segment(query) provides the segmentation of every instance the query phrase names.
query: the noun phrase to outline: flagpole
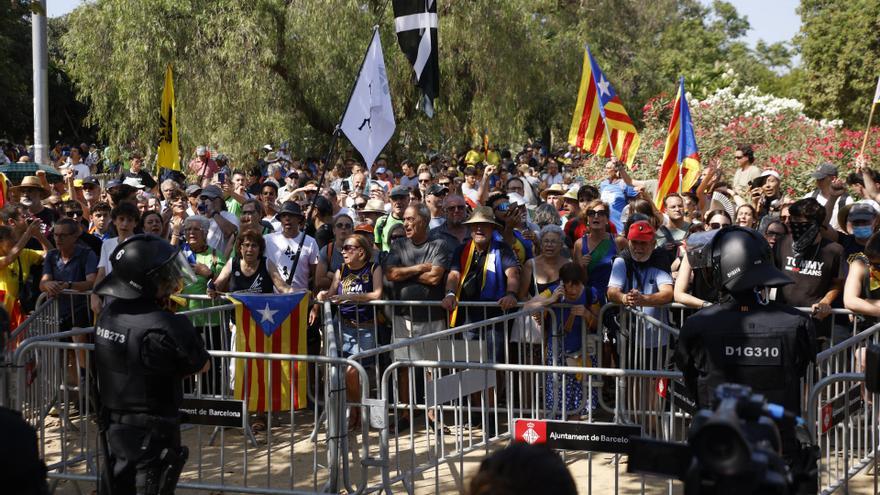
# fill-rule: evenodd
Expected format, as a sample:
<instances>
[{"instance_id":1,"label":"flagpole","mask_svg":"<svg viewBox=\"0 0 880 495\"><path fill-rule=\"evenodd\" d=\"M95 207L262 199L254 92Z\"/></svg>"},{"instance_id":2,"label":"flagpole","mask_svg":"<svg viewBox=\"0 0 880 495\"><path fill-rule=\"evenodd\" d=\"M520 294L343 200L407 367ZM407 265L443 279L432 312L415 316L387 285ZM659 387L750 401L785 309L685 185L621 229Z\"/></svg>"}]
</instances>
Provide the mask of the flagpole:
<instances>
[{"instance_id":1,"label":"flagpole","mask_svg":"<svg viewBox=\"0 0 880 495\"><path fill-rule=\"evenodd\" d=\"M302 239L292 260L291 271L288 276L287 284L291 285L295 275L305 238L305 230L309 223L313 218L315 210L316 201L320 194L327 170L331 165L342 123L362 72L372 44L372 39L378 34L379 25L374 25L372 32L371 39L365 52L360 67L352 85L346 105L332 134L330 144L318 183L316 193L313 197L308 212L308 216L304 218L304 222L302 226L303 235Z\"/></svg>"},{"instance_id":2,"label":"flagpole","mask_svg":"<svg viewBox=\"0 0 880 495\"><path fill-rule=\"evenodd\" d=\"M875 109L877 105L876 101L872 103L871 110L869 114L869 117L860 151L859 156L864 156L864 152L867 144L868 137L870 132L871 124Z\"/></svg>"},{"instance_id":3,"label":"flagpole","mask_svg":"<svg viewBox=\"0 0 880 495\"><path fill-rule=\"evenodd\" d=\"M683 147L685 136L684 130L682 126L683 116L682 110L684 98L684 77L681 76L678 100L679 98L679 134L678 157L676 157L678 162L678 175L679 177L678 192L680 196L683 191L683 159L680 159L684 148Z\"/></svg>"}]
</instances>

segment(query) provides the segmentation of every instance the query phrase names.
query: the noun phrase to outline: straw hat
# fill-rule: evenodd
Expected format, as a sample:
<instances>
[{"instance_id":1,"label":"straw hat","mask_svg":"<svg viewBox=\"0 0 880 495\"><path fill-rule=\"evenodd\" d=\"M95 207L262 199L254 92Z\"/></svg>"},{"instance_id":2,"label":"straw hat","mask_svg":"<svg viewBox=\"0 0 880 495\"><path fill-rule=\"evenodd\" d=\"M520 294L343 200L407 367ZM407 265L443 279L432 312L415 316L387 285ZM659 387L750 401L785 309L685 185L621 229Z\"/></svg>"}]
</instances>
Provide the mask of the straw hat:
<instances>
[{"instance_id":1,"label":"straw hat","mask_svg":"<svg viewBox=\"0 0 880 495\"><path fill-rule=\"evenodd\" d=\"M386 214L385 203L380 199L369 199L364 208L359 213L375 213Z\"/></svg>"},{"instance_id":2,"label":"straw hat","mask_svg":"<svg viewBox=\"0 0 880 495\"><path fill-rule=\"evenodd\" d=\"M554 184L549 187L540 193L541 198L546 200L546 197L551 193L559 195L563 195L567 192L564 186L560 184Z\"/></svg>"},{"instance_id":3,"label":"straw hat","mask_svg":"<svg viewBox=\"0 0 880 495\"><path fill-rule=\"evenodd\" d=\"M478 224L482 223L491 224L497 227L502 227L495 219L494 213L491 207L487 206L480 206L475 208L470 218L461 224Z\"/></svg>"},{"instance_id":4,"label":"straw hat","mask_svg":"<svg viewBox=\"0 0 880 495\"><path fill-rule=\"evenodd\" d=\"M11 190L20 193L24 189L38 189L41 195L41 200L46 198L51 194L44 187L39 178L35 176L25 176L22 181L20 185L12 187Z\"/></svg>"},{"instance_id":5,"label":"straw hat","mask_svg":"<svg viewBox=\"0 0 880 495\"><path fill-rule=\"evenodd\" d=\"M567 199L572 200L577 202L578 200L578 188L574 187L573 187L567 191L563 196L563 199Z\"/></svg>"}]
</instances>

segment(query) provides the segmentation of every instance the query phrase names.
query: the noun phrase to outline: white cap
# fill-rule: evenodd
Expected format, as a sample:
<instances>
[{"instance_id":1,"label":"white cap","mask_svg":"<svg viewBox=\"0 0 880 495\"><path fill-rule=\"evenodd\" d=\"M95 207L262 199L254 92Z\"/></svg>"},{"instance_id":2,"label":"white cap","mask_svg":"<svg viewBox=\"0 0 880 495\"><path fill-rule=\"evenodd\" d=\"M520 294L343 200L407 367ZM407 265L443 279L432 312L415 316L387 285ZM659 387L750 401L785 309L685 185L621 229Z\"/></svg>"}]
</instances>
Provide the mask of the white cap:
<instances>
[{"instance_id":1,"label":"white cap","mask_svg":"<svg viewBox=\"0 0 880 495\"><path fill-rule=\"evenodd\" d=\"M780 175L776 170L770 169L765 169L760 175L760 177L764 177L771 176L775 177L777 179L781 179Z\"/></svg>"}]
</instances>

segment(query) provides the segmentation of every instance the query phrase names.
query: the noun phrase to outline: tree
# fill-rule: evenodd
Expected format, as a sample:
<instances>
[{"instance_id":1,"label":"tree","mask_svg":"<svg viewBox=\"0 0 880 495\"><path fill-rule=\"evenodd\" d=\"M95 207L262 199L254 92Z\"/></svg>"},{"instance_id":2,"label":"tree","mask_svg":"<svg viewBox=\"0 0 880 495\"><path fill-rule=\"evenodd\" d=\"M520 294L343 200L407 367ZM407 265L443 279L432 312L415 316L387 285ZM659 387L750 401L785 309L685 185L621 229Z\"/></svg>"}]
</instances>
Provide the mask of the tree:
<instances>
[{"instance_id":1,"label":"tree","mask_svg":"<svg viewBox=\"0 0 880 495\"><path fill-rule=\"evenodd\" d=\"M803 24L797 40L802 56L802 62L805 69L800 98L807 106L808 113L816 117L842 118L847 126L859 127L865 125L880 70L880 0L802 0L799 11Z\"/></svg>"},{"instance_id":2,"label":"tree","mask_svg":"<svg viewBox=\"0 0 880 495\"><path fill-rule=\"evenodd\" d=\"M444 2L440 4L441 93L435 118L429 120L415 108L418 98L410 66L396 45L391 12L385 0L371 0L361 3L344 0L257 0L249 3L230 0L154 0L134 3L99 0L79 6L70 16L70 29L62 38L65 67L90 108L89 119L112 144L136 141L150 149L158 136L157 115L165 63L174 64L178 117L184 154L198 144L217 144L241 161L262 144L289 138L299 152L316 154L322 152L346 102L373 25L379 24L398 127L390 148L407 155L464 145L487 130L494 144L522 143L526 136L566 136L576 96L584 43L588 42L636 121L642 104L660 91L673 91L679 74L695 74L709 91L726 63L752 64L769 72L739 40L748 25L726 1L706 7L697 0L599 0L587 2L570 0L482 0L478 2Z\"/></svg>"},{"instance_id":3,"label":"tree","mask_svg":"<svg viewBox=\"0 0 880 495\"><path fill-rule=\"evenodd\" d=\"M31 35L29 2L22 0L0 2L0 24L3 28L0 32L0 60L4 61L3 75L0 79L0 99L3 103L3 117L0 123L0 137L19 142L33 131L32 91Z\"/></svg>"}]
</instances>

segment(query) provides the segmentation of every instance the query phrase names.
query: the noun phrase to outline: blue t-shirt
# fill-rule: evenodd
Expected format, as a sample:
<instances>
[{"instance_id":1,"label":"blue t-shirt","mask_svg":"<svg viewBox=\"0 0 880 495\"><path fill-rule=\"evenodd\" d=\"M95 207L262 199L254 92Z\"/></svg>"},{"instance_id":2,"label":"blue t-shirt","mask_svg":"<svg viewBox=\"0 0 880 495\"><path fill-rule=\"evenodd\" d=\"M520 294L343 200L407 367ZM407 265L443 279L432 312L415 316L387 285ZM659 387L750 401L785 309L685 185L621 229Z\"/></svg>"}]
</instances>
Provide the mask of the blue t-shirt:
<instances>
[{"instance_id":1,"label":"blue t-shirt","mask_svg":"<svg viewBox=\"0 0 880 495\"><path fill-rule=\"evenodd\" d=\"M612 183L605 179L600 184L600 199L607 204L610 210L609 219L619 233L623 231L623 226L620 220L622 212L627 203L627 198L637 197L638 193L632 186L627 185L624 181L619 179Z\"/></svg>"},{"instance_id":2,"label":"blue t-shirt","mask_svg":"<svg viewBox=\"0 0 880 495\"><path fill-rule=\"evenodd\" d=\"M628 273L626 260L618 256L614 261L608 287L615 287L626 293L634 288L638 290L644 295L658 294L660 286L673 284L672 276L667 272L654 266L644 266L640 269L634 261L630 263L632 270ZM668 342L667 332L659 330L650 324L646 326L649 331L644 340L639 339L636 345L640 345L644 342L645 347L652 348L664 345ZM637 307L636 309L664 323L668 323L668 308L652 307Z\"/></svg>"}]
</instances>

